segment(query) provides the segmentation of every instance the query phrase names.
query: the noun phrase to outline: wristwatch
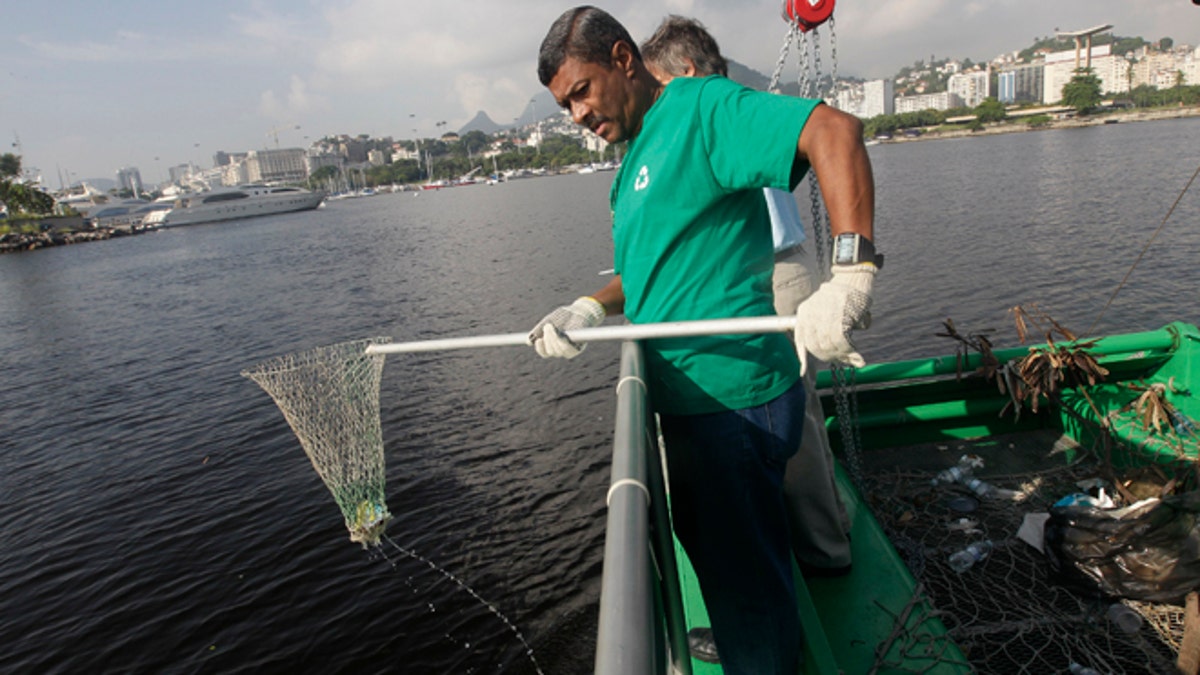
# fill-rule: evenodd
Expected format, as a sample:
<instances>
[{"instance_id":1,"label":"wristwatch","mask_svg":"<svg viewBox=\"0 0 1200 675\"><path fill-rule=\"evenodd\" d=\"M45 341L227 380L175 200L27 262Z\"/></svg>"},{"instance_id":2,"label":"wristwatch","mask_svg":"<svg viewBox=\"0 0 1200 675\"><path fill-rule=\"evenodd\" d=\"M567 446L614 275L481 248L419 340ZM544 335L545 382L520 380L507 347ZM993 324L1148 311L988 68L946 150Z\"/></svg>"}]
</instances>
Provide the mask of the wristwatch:
<instances>
[{"instance_id":1,"label":"wristwatch","mask_svg":"<svg viewBox=\"0 0 1200 675\"><path fill-rule=\"evenodd\" d=\"M867 262L872 263L878 268L882 268L884 255L877 253L871 240L857 233L846 233L838 235L834 240L833 251L833 265L853 265Z\"/></svg>"}]
</instances>

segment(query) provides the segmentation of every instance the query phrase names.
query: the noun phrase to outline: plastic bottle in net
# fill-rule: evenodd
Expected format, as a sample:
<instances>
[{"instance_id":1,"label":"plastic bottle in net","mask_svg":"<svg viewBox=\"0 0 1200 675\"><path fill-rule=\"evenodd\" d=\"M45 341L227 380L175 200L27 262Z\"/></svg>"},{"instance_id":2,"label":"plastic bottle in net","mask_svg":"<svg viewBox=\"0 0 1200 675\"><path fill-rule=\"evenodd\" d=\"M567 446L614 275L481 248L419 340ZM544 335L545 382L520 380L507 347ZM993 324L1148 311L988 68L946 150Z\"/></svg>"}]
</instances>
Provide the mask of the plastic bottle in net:
<instances>
[{"instance_id":1,"label":"plastic bottle in net","mask_svg":"<svg viewBox=\"0 0 1200 675\"><path fill-rule=\"evenodd\" d=\"M949 558L949 565L956 572L961 574L969 569L974 565L987 557L993 551L993 545L991 541L974 542L964 549L953 553Z\"/></svg>"}]
</instances>

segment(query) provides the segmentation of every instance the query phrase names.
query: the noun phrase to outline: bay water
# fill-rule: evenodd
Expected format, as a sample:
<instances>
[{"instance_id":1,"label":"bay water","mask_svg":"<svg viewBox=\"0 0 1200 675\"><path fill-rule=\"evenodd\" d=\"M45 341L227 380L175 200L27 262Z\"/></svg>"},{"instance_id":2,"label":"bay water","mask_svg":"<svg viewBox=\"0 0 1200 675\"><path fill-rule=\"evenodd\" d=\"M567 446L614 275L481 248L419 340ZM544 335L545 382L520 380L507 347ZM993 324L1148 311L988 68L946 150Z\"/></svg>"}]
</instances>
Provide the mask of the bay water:
<instances>
[{"instance_id":1,"label":"bay water","mask_svg":"<svg viewBox=\"0 0 1200 675\"><path fill-rule=\"evenodd\" d=\"M166 230L136 237L0 256L0 672L237 673L533 673L525 648L489 603L524 635L544 673L584 673L592 668L618 346L598 342L573 361L541 360L528 347L388 356L380 390L392 539L450 574L407 555L373 556L349 541L340 513L270 398L238 372L272 356L374 335L409 340L525 331L550 309L603 286L612 261L607 194L613 174L597 172L331 202L317 211ZM877 246L887 257L877 282L873 326L857 338L867 362L950 353L955 345L933 335L951 317L963 332L993 328L997 346L1016 345L1007 308L1032 301L1073 330L1087 331L1128 272L1129 278L1093 332L1154 330L1172 320L1200 321L1200 186L1189 191L1131 274L1136 259L1200 163L1200 120L1190 119L885 145L870 147L877 186ZM807 213L807 189L800 187L801 213Z\"/></svg>"}]
</instances>

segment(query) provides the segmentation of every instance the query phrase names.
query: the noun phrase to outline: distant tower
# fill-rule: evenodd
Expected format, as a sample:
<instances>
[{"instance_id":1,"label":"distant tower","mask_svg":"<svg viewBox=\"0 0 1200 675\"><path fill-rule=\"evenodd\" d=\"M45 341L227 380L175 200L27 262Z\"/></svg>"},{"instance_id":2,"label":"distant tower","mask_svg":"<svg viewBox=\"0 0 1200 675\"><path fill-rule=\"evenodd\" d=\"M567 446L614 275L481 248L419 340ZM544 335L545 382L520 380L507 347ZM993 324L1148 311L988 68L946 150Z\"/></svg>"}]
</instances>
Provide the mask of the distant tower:
<instances>
[{"instance_id":1,"label":"distant tower","mask_svg":"<svg viewBox=\"0 0 1200 675\"><path fill-rule=\"evenodd\" d=\"M1081 38L1086 38L1086 68L1091 69L1092 35L1110 30L1114 27L1109 24L1099 26L1079 31L1073 31L1057 32L1057 37L1068 37L1073 38L1075 46L1075 70L1078 71L1080 67Z\"/></svg>"}]
</instances>

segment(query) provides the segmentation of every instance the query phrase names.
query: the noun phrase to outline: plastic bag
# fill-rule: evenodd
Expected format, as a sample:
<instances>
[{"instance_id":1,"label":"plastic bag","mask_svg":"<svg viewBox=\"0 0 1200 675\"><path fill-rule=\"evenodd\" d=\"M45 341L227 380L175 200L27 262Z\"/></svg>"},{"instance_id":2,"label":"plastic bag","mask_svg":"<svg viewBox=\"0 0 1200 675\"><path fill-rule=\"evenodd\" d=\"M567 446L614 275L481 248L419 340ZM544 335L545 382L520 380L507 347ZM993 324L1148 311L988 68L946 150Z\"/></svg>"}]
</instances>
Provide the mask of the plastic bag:
<instances>
[{"instance_id":1,"label":"plastic bag","mask_svg":"<svg viewBox=\"0 0 1200 675\"><path fill-rule=\"evenodd\" d=\"M1200 587L1200 492L1195 491L1159 499L1148 499L1121 509L1103 509L1083 504L1052 507L1045 528L1045 551L1052 569L1062 583L1084 593L1154 602L1182 604L1187 593Z\"/></svg>"}]
</instances>

